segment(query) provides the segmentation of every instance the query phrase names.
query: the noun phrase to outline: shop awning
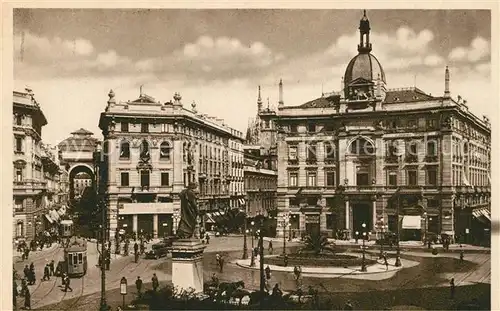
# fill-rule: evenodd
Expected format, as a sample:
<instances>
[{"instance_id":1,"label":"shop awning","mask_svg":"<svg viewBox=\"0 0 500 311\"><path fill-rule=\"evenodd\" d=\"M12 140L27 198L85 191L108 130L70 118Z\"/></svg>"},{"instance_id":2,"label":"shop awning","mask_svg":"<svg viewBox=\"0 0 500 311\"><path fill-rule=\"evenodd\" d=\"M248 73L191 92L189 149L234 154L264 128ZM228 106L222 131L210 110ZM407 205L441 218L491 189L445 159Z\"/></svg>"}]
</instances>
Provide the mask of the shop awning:
<instances>
[{"instance_id":1,"label":"shop awning","mask_svg":"<svg viewBox=\"0 0 500 311\"><path fill-rule=\"evenodd\" d=\"M52 209L49 213L52 219L57 222L60 220L60 215L56 212L58 211L53 210Z\"/></svg>"},{"instance_id":2,"label":"shop awning","mask_svg":"<svg viewBox=\"0 0 500 311\"><path fill-rule=\"evenodd\" d=\"M63 225L73 225L73 221L71 220L62 220L61 223Z\"/></svg>"},{"instance_id":3,"label":"shop awning","mask_svg":"<svg viewBox=\"0 0 500 311\"><path fill-rule=\"evenodd\" d=\"M483 208L478 208L473 210L472 213L474 217L478 218L483 217L490 221L491 221L491 214L488 208L486 207L481 207Z\"/></svg>"},{"instance_id":4,"label":"shop awning","mask_svg":"<svg viewBox=\"0 0 500 311\"><path fill-rule=\"evenodd\" d=\"M210 214L206 214L205 217L205 222L210 224L214 224L215 222L213 218Z\"/></svg>"},{"instance_id":5,"label":"shop awning","mask_svg":"<svg viewBox=\"0 0 500 311\"><path fill-rule=\"evenodd\" d=\"M405 215L404 217L403 215L402 228L403 229L421 229L421 216Z\"/></svg>"},{"instance_id":6,"label":"shop awning","mask_svg":"<svg viewBox=\"0 0 500 311\"><path fill-rule=\"evenodd\" d=\"M52 224L54 221L49 214L46 214L44 215L49 222L50 223Z\"/></svg>"}]
</instances>

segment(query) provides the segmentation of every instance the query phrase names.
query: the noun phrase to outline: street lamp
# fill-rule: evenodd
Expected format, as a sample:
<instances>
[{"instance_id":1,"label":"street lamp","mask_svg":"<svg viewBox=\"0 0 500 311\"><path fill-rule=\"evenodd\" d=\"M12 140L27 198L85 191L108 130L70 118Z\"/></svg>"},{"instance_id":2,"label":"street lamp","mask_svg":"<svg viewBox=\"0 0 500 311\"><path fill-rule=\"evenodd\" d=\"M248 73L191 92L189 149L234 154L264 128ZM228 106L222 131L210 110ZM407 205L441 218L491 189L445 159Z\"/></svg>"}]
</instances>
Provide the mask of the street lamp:
<instances>
[{"instance_id":1,"label":"street lamp","mask_svg":"<svg viewBox=\"0 0 500 311\"><path fill-rule=\"evenodd\" d=\"M366 223L364 223L362 224L363 230L362 234L363 238L363 241L362 246L363 250L362 255L362 265L361 270L362 272L366 272L367 271L365 259L365 244L366 234L367 234L365 230L366 226Z\"/></svg>"},{"instance_id":2,"label":"street lamp","mask_svg":"<svg viewBox=\"0 0 500 311\"><path fill-rule=\"evenodd\" d=\"M251 244L252 248L251 255L251 261L250 266L253 267L255 266L255 262L254 245L254 227L255 223L253 220L251 223L251 239L252 243Z\"/></svg>"},{"instance_id":3,"label":"street lamp","mask_svg":"<svg viewBox=\"0 0 500 311\"><path fill-rule=\"evenodd\" d=\"M289 239L288 239L291 243L292 239L292 230L291 219L296 219L297 215L293 214L291 214L290 217L290 219L288 223L289 231Z\"/></svg>"},{"instance_id":4,"label":"street lamp","mask_svg":"<svg viewBox=\"0 0 500 311\"><path fill-rule=\"evenodd\" d=\"M249 257L248 256L247 251L248 253L247 246L247 213L246 204L243 204L244 209L245 207L244 220L244 226L243 235L244 239L243 244L243 250L242 259L245 260ZM253 249L252 247L252 251L253 253ZM253 242L253 239L252 240Z\"/></svg>"},{"instance_id":5,"label":"street lamp","mask_svg":"<svg viewBox=\"0 0 500 311\"><path fill-rule=\"evenodd\" d=\"M380 245L380 253L379 258L382 258L383 256L383 247L385 240L385 230L386 226L384 222L384 218L382 216L380 219L380 225L379 227L381 232Z\"/></svg>"},{"instance_id":6,"label":"street lamp","mask_svg":"<svg viewBox=\"0 0 500 311\"><path fill-rule=\"evenodd\" d=\"M284 213L283 216L283 225L282 223L283 229L283 255L286 255L286 229L289 223L289 219L290 215L289 213Z\"/></svg>"},{"instance_id":7,"label":"street lamp","mask_svg":"<svg viewBox=\"0 0 500 311\"><path fill-rule=\"evenodd\" d=\"M122 306L124 310L125 308L125 297L127 294L127 279L124 277L122 277L120 283L120 294L122 295L123 301Z\"/></svg>"},{"instance_id":8,"label":"street lamp","mask_svg":"<svg viewBox=\"0 0 500 311\"><path fill-rule=\"evenodd\" d=\"M355 240L356 244L358 244L359 232L360 231L356 231L355 234Z\"/></svg>"},{"instance_id":9,"label":"street lamp","mask_svg":"<svg viewBox=\"0 0 500 311\"><path fill-rule=\"evenodd\" d=\"M423 217L425 221L424 234L423 240L424 246L427 240L427 212L424 212L423 215Z\"/></svg>"},{"instance_id":10,"label":"street lamp","mask_svg":"<svg viewBox=\"0 0 500 311\"><path fill-rule=\"evenodd\" d=\"M397 206L396 213L397 227L396 225L397 231L397 245L396 258L395 265L396 267L400 267L401 266L400 253L400 219L399 221L400 213L400 195L399 190L400 192L400 188L398 188L397 192L396 190L397 200Z\"/></svg>"}]
</instances>

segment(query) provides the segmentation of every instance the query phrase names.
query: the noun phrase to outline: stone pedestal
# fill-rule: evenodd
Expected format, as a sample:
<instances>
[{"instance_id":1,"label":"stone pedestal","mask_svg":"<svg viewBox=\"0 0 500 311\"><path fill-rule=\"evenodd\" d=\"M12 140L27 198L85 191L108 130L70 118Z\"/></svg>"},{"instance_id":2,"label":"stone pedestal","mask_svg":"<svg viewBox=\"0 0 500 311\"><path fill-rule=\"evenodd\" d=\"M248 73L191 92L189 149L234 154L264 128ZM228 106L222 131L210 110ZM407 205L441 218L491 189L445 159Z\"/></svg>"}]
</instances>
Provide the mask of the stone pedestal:
<instances>
[{"instance_id":1,"label":"stone pedestal","mask_svg":"<svg viewBox=\"0 0 500 311\"><path fill-rule=\"evenodd\" d=\"M194 289L197 294L203 292L203 253L205 246L197 239L181 239L174 242L172 246L172 282L174 286L187 290L190 288Z\"/></svg>"}]
</instances>

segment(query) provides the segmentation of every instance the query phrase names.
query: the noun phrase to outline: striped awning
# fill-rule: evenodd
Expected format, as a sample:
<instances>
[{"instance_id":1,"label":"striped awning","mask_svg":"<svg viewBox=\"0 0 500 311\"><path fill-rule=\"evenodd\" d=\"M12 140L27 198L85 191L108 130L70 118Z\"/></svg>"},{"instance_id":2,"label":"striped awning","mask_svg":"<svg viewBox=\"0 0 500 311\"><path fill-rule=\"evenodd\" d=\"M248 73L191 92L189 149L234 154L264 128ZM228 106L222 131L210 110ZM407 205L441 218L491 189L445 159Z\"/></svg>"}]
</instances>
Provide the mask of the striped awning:
<instances>
[{"instance_id":1,"label":"striped awning","mask_svg":"<svg viewBox=\"0 0 500 311\"><path fill-rule=\"evenodd\" d=\"M490 209L486 207L481 207L483 208L478 208L473 210L472 213L474 217L478 218L483 217L491 221L491 214Z\"/></svg>"}]
</instances>

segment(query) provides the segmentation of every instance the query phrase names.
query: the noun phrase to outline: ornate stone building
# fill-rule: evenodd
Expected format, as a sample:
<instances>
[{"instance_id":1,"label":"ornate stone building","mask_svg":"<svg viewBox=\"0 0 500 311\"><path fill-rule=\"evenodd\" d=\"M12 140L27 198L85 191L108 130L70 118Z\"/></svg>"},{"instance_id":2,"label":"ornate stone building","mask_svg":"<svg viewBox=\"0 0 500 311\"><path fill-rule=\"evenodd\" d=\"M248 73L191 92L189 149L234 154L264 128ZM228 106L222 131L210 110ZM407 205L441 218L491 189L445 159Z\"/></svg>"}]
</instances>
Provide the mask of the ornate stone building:
<instances>
[{"instance_id":1,"label":"ornate stone building","mask_svg":"<svg viewBox=\"0 0 500 311\"><path fill-rule=\"evenodd\" d=\"M450 91L450 71L446 68L443 81L444 91L443 96L433 96L415 87L396 89L389 89L383 68L371 51L370 24L365 12L359 24L360 38L357 55L347 64L340 92L332 92L298 106L284 106L281 83L278 111L267 113L270 130L277 129L278 176L277 203L279 212L278 219L286 219L294 230L304 234L321 231L332 236L341 231L350 238L363 231L362 223L366 223L368 234L375 234L383 230L396 231L398 207L403 239L421 239L426 233L445 234L465 240L471 232L473 218L489 219L490 203L490 168L491 130L487 117L479 118L469 111L466 101L459 96L452 98ZM278 221L278 235L283 234L283 222Z\"/></svg>"},{"instance_id":2,"label":"ornate stone building","mask_svg":"<svg viewBox=\"0 0 500 311\"><path fill-rule=\"evenodd\" d=\"M104 138L103 148L108 172L108 209L111 238L115 235L117 230L148 233L158 237L174 233L179 220L180 204L179 194L191 181L198 184L198 201L202 212L221 210L239 206L239 199L244 196L243 177L243 134L227 126L223 120L198 113L194 102L189 110L183 106L180 94L176 93L171 101L162 103L141 92L140 97L134 101L116 102L114 93L110 90L107 108L101 115L99 125L103 132Z\"/></svg>"},{"instance_id":3,"label":"ornate stone building","mask_svg":"<svg viewBox=\"0 0 500 311\"><path fill-rule=\"evenodd\" d=\"M54 228L61 215L65 213L64 191L60 186L62 171L59 166L57 147L53 149L42 143L42 127L46 125L47 121L39 104L36 100L33 93L29 88L24 92L13 91L13 199L13 232L14 239L31 239L37 234L44 230Z\"/></svg>"}]
</instances>

